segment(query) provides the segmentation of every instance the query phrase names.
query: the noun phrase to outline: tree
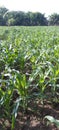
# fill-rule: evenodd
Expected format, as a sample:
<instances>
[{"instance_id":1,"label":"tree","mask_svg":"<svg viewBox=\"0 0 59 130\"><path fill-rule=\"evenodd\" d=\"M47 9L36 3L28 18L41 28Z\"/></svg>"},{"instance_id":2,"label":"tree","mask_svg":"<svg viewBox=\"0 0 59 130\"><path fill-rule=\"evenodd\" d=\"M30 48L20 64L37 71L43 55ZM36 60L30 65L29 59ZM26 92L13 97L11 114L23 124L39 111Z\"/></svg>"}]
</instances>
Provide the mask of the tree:
<instances>
[{"instance_id":1,"label":"tree","mask_svg":"<svg viewBox=\"0 0 59 130\"><path fill-rule=\"evenodd\" d=\"M8 9L4 7L0 7L0 14L3 16L8 10Z\"/></svg>"},{"instance_id":2,"label":"tree","mask_svg":"<svg viewBox=\"0 0 59 130\"><path fill-rule=\"evenodd\" d=\"M7 25L10 26L14 26L15 24L15 19L11 18L9 20L8 18Z\"/></svg>"},{"instance_id":3,"label":"tree","mask_svg":"<svg viewBox=\"0 0 59 130\"><path fill-rule=\"evenodd\" d=\"M4 19L4 14L9 10L4 7L0 7L0 25L2 25L2 26L6 24L5 17Z\"/></svg>"},{"instance_id":4,"label":"tree","mask_svg":"<svg viewBox=\"0 0 59 130\"><path fill-rule=\"evenodd\" d=\"M49 25L59 25L59 14L55 13L49 16L49 23L48 21Z\"/></svg>"},{"instance_id":5,"label":"tree","mask_svg":"<svg viewBox=\"0 0 59 130\"><path fill-rule=\"evenodd\" d=\"M15 25L20 25L20 26L24 25L24 19L25 13L21 11L17 11L16 15L15 16Z\"/></svg>"},{"instance_id":6,"label":"tree","mask_svg":"<svg viewBox=\"0 0 59 130\"><path fill-rule=\"evenodd\" d=\"M45 14L42 14L38 12L34 13L33 14L32 21L33 25L37 26L35 25L41 25L42 26L47 25L47 20L44 15Z\"/></svg>"}]
</instances>

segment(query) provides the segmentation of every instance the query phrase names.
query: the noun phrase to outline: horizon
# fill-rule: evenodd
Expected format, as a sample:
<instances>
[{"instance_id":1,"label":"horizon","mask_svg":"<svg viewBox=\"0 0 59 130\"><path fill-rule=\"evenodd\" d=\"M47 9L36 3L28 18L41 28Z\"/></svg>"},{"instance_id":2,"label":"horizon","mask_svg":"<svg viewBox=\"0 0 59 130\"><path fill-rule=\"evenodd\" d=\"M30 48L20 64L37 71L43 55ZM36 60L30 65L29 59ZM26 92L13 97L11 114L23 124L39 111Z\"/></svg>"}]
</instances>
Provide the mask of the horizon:
<instances>
[{"instance_id":1,"label":"horizon","mask_svg":"<svg viewBox=\"0 0 59 130\"><path fill-rule=\"evenodd\" d=\"M59 13L59 1L57 0L51 0L53 1L49 0L43 0L45 1L41 0L33 0L35 1L31 0L33 1L29 0L14 0L16 1L12 0L0 0L0 7L3 6L9 10L10 11L19 11L30 12L28 11L33 12L39 12L43 14L45 14L46 18L47 17L52 14L55 13Z\"/></svg>"}]
</instances>

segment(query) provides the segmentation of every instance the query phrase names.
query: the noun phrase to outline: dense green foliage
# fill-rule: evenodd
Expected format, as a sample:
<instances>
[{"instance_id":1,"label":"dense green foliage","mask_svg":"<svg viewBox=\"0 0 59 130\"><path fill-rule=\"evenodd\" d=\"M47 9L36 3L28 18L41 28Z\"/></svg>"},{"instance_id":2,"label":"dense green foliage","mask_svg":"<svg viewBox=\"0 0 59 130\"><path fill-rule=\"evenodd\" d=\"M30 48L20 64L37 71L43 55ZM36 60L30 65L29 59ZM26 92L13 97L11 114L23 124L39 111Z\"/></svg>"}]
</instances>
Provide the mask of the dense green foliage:
<instances>
[{"instance_id":1,"label":"dense green foliage","mask_svg":"<svg viewBox=\"0 0 59 130\"><path fill-rule=\"evenodd\" d=\"M10 26L15 26L13 25L18 26L18 25L21 26L41 26L54 25L52 26L57 25L59 25L59 14L55 13L49 16L48 15L48 20L45 16L45 15L39 12L34 12L36 13L30 12L28 12L26 13L22 11L10 11L4 7L0 7L0 26L3 25L1 26L5 25Z\"/></svg>"},{"instance_id":2,"label":"dense green foliage","mask_svg":"<svg viewBox=\"0 0 59 130\"><path fill-rule=\"evenodd\" d=\"M24 111L26 111L28 107L28 104L32 98L39 99L43 105L44 103L44 99L47 99L51 101L49 102L59 102L58 96L59 94L59 28L55 27L13 27L0 27L0 107L4 108L4 115L11 119L12 117L12 129L14 125L14 119L16 118L18 109L20 107L22 107ZM49 96L50 93L50 98Z\"/></svg>"},{"instance_id":3,"label":"dense green foliage","mask_svg":"<svg viewBox=\"0 0 59 130\"><path fill-rule=\"evenodd\" d=\"M10 26L14 25L12 26L17 25L23 26L21 25L27 26L43 25L41 26L46 25L48 24L47 20L44 15L44 14L37 12L36 13L28 12L27 13L20 11L9 11L5 8L0 8L0 18L1 22L0 20L0 25L6 25Z\"/></svg>"}]
</instances>

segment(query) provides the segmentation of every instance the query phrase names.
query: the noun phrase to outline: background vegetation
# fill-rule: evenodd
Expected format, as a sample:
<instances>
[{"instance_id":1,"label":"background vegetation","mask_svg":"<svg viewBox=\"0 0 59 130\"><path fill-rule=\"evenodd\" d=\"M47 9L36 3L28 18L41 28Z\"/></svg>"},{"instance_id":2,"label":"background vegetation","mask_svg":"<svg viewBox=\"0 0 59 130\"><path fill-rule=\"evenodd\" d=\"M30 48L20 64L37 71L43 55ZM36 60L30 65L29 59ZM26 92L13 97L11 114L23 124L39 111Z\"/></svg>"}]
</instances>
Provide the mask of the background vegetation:
<instances>
[{"instance_id":1,"label":"background vegetation","mask_svg":"<svg viewBox=\"0 0 59 130\"><path fill-rule=\"evenodd\" d=\"M44 14L37 12L36 13L28 12L27 13L20 11L10 11L4 7L0 7L0 27L1 25L4 26L4 25L11 26L15 26L13 25L19 26L17 25L24 26L39 26L54 25L59 25L59 14L57 14L55 13L50 16L49 15L48 21Z\"/></svg>"}]
</instances>

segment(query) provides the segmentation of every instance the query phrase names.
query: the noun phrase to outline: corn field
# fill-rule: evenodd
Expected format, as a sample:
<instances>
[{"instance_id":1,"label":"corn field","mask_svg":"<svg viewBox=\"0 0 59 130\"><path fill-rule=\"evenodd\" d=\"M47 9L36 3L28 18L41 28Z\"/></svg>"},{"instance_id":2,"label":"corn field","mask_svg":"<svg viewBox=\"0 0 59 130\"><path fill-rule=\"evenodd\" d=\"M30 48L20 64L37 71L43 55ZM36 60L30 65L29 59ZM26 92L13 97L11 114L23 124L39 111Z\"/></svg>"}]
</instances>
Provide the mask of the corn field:
<instances>
[{"instance_id":1,"label":"corn field","mask_svg":"<svg viewBox=\"0 0 59 130\"><path fill-rule=\"evenodd\" d=\"M0 110L3 109L3 114L0 113L0 118L3 117L7 117L10 121L11 119L11 129L13 129L15 124L15 120L17 116L17 114L20 108L22 108L24 113L28 108L28 105L31 101L33 99L37 102L38 99L42 104L43 108L44 106L44 101L48 99L51 103L55 102L59 103L59 27L41 27L37 26L33 27L18 27L14 26L16 27L0 27Z\"/></svg>"}]
</instances>

